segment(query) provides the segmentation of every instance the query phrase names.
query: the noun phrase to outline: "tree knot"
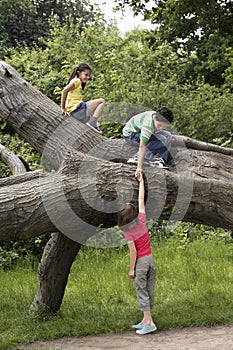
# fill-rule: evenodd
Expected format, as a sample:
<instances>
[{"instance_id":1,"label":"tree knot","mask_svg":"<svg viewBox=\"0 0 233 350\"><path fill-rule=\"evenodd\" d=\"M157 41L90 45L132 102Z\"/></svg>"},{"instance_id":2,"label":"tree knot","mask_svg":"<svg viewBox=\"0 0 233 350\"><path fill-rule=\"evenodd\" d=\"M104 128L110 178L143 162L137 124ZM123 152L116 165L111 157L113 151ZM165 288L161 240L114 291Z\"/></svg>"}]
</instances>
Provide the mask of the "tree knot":
<instances>
[{"instance_id":1,"label":"tree knot","mask_svg":"<svg viewBox=\"0 0 233 350\"><path fill-rule=\"evenodd\" d=\"M11 78L12 76L12 75L7 68L4 68L5 72L4 74L7 78Z\"/></svg>"}]
</instances>

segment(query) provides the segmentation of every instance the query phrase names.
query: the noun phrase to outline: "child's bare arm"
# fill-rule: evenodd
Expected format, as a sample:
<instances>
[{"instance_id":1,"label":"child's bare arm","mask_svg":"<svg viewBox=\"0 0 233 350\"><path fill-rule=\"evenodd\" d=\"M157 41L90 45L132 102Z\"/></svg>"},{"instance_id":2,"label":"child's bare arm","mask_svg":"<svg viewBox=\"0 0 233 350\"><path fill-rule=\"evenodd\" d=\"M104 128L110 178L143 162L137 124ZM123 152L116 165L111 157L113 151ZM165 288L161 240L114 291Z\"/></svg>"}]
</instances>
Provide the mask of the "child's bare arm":
<instances>
[{"instance_id":1,"label":"child's bare arm","mask_svg":"<svg viewBox=\"0 0 233 350\"><path fill-rule=\"evenodd\" d=\"M139 184L139 189L138 202L139 212L145 213L145 204L144 200L145 194L145 188L144 183L143 174L141 173L138 178Z\"/></svg>"},{"instance_id":2,"label":"child's bare arm","mask_svg":"<svg viewBox=\"0 0 233 350\"><path fill-rule=\"evenodd\" d=\"M134 278L135 276L135 269L136 257L137 253L136 252L136 248L134 242L135 241L128 241L128 245L130 254L130 265L129 276L130 278Z\"/></svg>"},{"instance_id":3,"label":"child's bare arm","mask_svg":"<svg viewBox=\"0 0 233 350\"><path fill-rule=\"evenodd\" d=\"M62 91L61 102L61 107L62 113L63 113L68 116L70 116L70 112L67 111L65 106L67 97L69 91L73 90L75 86L74 85L73 83L69 83Z\"/></svg>"}]
</instances>

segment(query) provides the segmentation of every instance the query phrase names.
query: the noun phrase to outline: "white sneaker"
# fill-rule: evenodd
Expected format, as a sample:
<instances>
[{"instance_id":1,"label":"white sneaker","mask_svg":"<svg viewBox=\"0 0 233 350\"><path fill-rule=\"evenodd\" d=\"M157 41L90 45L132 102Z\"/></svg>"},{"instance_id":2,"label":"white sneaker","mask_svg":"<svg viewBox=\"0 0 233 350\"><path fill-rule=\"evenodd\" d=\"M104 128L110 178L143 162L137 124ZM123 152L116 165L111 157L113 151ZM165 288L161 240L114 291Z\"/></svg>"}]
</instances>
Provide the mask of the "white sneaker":
<instances>
[{"instance_id":1,"label":"white sneaker","mask_svg":"<svg viewBox=\"0 0 233 350\"><path fill-rule=\"evenodd\" d=\"M149 166L160 168L167 169L169 168L165 162L163 158L159 157L155 157L151 160L147 162L151 165Z\"/></svg>"},{"instance_id":2,"label":"white sneaker","mask_svg":"<svg viewBox=\"0 0 233 350\"><path fill-rule=\"evenodd\" d=\"M138 164L138 154L135 154L133 157L128 159L127 163L130 164Z\"/></svg>"},{"instance_id":3,"label":"white sneaker","mask_svg":"<svg viewBox=\"0 0 233 350\"><path fill-rule=\"evenodd\" d=\"M101 134L102 134L102 132L97 125L96 127L95 127L90 124L87 122L86 125L87 125L95 131Z\"/></svg>"}]
</instances>

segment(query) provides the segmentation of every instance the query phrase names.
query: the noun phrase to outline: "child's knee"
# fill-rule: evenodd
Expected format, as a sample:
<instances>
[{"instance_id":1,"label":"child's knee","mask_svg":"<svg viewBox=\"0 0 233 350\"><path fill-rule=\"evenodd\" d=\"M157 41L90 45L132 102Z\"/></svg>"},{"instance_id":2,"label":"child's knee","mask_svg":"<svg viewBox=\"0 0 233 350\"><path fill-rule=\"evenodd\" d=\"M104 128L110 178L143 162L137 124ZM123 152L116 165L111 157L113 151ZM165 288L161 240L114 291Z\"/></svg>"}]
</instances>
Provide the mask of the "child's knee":
<instances>
[{"instance_id":1,"label":"child's knee","mask_svg":"<svg viewBox=\"0 0 233 350\"><path fill-rule=\"evenodd\" d=\"M101 104L105 105L106 103L105 99L101 98L99 99Z\"/></svg>"}]
</instances>

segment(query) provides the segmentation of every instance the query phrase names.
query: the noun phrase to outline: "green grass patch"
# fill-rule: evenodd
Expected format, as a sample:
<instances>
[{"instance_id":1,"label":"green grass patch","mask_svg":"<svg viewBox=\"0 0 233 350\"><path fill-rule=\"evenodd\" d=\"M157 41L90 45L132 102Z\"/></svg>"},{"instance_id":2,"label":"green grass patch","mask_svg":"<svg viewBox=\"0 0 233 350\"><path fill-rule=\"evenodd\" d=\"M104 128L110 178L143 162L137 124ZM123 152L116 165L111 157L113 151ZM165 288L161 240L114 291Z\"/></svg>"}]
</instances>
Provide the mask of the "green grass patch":
<instances>
[{"instance_id":1,"label":"green grass patch","mask_svg":"<svg viewBox=\"0 0 233 350\"><path fill-rule=\"evenodd\" d=\"M128 277L129 258L127 245L121 248L111 249L98 249L86 247L80 252L72 268L61 309L57 316L41 321L29 317L28 311L37 289L37 269L32 267L29 262L19 264L11 270L0 270L0 349L9 349L20 343L26 343L38 340L52 339L64 336L81 336L93 334L131 330L131 324L140 321L142 315L138 308L133 283ZM186 246L179 246L175 240L169 239L167 242L152 243L154 255L157 267L157 281L155 291L155 306L153 310L153 317L159 329L197 325L212 325L233 322L233 244L214 241L195 241Z\"/></svg>"}]
</instances>

